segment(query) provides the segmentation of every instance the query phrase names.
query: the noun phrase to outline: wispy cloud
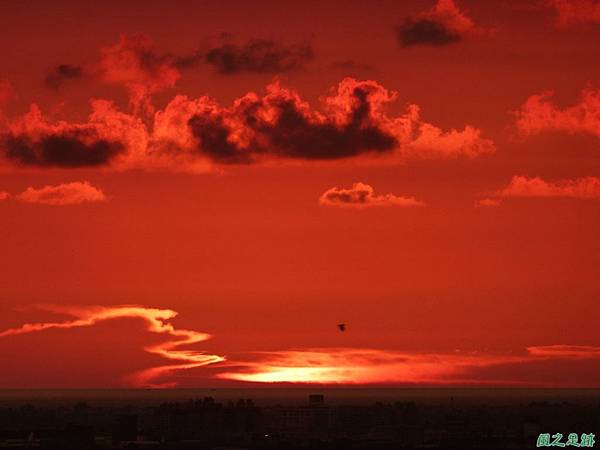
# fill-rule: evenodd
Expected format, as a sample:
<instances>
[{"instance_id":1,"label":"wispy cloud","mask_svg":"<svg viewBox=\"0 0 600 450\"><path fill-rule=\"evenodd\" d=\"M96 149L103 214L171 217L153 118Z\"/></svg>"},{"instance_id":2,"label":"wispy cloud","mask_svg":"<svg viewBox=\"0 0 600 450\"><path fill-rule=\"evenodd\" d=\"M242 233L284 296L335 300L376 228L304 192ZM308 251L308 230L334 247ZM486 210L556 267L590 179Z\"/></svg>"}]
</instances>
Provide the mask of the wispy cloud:
<instances>
[{"instance_id":1,"label":"wispy cloud","mask_svg":"<svg viewBox=\"0 0 600 450\"><path fill-rule=\"evenodd\" d=\"M600 347L589 345L545 345L531 346L516 352L453 351L449 352L407 351L388 349L360 348L301 348L284 350L240 353L230 358L189 348L193 345L206 341L211 335L199 331L178 328L171 322L177 315L177 311L136 305L71 307L47 305L36 305L39 309L67 316L66 320L29 323L0 332L0 339L55 329L70 330L93 326L101 322L124 318L138 319L144 322L148 332L165 336L167 340L142 348L147 352L164 358L168 363L147 368L127 376L127 383L136 387L172 387L177 384L173 380L178 372L213 365L209 376L227 380L255 383L361 384L397 384L445 385L468 384L544 386L546 381L537 378L524 376L522 368L530 364L546 363L559 364L575 360L593 365L600 360ZM556 376L549 383L557 384ZM508 379L506 373L515 373ZM514 371L505 371L512 367Z\"/></svg>"},{"instance_id":2,"label":"wispy cloud","mask_svg":"<svg viewBox=\"0 0 600 450\"><path fill-rule=\"evenodd\" d=\"M177 312L169 309L161 309L135 305L108 306L67 307L51 305L37 305L40 309L73 317L73 319L59 322L47 322L29 323L0 332L0 338L53 329L67 329L92 326L103 321L124 318L134 318L143 320L146 324L149 332L165 335L171 338L165 342L143 348L148 352L176 362L146 369L129 376L127 380L137 387L168 387L176 385L171 382L159 382L164 378L176 371L195 368L223 361L224 357L209 354L196 350L180 350L179 347L190 345L205 341L211 337L209 334L191 330L177 328L169 321L177 316Z\"/></svg>"},{"instance_id":3,"label":"wispy cloud","mask_svg":"<svg viewBox=\"0 0 600 450\"><path fill-rule=\"evenodd\" d=\"M600 347L565 345L531 346L519 353L492 353L455 351L450 353L406 352L390 350L350 348L333 348L299 349L271 352L262 352L254 354L246 361L229 363L230 368L218 374L219 378L256 383L382 384L409 384L442 385L464 384L519 385L542 386L544 381L516 376L512 378L481 376L480 370L484 369L510 365L517 366L540 362L556 362L575 359L584 360L600 360Z\"/></svg>"}]
</instances>

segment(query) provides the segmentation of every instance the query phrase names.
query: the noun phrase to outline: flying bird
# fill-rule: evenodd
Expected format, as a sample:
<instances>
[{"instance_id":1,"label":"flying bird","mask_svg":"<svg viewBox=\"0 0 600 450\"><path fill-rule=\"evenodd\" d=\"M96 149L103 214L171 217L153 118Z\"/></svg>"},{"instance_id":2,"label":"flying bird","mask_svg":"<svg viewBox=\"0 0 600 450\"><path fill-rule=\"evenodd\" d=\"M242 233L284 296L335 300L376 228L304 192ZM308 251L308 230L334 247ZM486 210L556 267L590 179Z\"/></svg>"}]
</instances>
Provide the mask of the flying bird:
<instances>
[{"instance_id":1,"label":"flying bird","mask_svg":"<svg viewBox=\"0 0 600 450\"><path fill-rule=\"evenodd\" d=\"M339 329L341 332L345 332L346 330L346 325L345 323L341 323L337 325Z\"/></svg>"}]
</instances>

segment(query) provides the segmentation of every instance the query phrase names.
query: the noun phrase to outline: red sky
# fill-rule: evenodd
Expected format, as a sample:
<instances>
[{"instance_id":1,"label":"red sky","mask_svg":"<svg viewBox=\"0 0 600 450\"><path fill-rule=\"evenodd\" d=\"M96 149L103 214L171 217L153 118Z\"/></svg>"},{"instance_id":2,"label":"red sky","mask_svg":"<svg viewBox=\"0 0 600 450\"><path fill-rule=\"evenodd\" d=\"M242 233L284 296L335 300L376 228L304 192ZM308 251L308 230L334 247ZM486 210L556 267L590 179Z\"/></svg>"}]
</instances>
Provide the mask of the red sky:
<instances>
[{"instance_id":1,"label":"red sky","mask_svg":"<svg viewBox=\"0 0 600 450\"><path fill-rule=\"evenodd\" d=\"M599 386L600 346L597 330L600 252L600 93L599 88L600 6L589 1L438 1L318 2L119 2L23 1L0 5L0 334L0 387L236 386L275 382L411 385Z\"/></svg>"}]
</instances>

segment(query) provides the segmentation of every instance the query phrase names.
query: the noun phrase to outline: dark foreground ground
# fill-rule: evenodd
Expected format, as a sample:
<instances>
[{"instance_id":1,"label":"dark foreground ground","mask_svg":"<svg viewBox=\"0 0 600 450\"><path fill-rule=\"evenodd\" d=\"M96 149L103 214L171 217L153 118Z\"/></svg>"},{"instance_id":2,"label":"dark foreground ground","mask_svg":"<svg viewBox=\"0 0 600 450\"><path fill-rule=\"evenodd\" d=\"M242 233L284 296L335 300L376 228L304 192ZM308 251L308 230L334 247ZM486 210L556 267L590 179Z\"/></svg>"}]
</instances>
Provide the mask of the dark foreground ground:
<instances>
[{"instance_id":1,"label":"dark foreground ground","mask_svg":"<svg viewBox=\"0 0 600 450\"><path fill-rule=\"evenodd\" d=\"M596 390L450 390L395 390L349 391L335 390L253 391L178 391L166 392L100 391L53 392L45 391L0 391L0 449L43 449L60 450L125 449L204 450L279 449L283 450L306 449L324 450L333 449L531 449L539 446L563 448L595 448L595 435L600 435L600 393Z\"/></svg>"}]
</instances>

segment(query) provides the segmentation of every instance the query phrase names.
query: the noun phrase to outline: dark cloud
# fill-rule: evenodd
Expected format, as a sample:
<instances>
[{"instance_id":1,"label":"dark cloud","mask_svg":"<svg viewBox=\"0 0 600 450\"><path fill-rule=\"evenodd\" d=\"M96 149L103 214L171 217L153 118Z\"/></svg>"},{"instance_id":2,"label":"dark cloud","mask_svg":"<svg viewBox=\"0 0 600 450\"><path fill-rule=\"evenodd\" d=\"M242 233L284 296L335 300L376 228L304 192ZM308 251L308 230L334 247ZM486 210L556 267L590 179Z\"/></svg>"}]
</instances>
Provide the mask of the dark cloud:
<instances>
[{"instance_id":1,"label":"dark cloud","mask_svg":"<svg viewBox=\"0 0 600 450\"><path fill-rule=\"evenodd\" d=\"M122 34L116 44L101 49L100 58L97 63L86 65L59 64L43 79L46 86L53 89L59 89L65 82L80 78L86 74L103 81L126 86L130 94L130 100L135 111L146 110L149 114L154 112L150 98L152 94L174 86L180 75L180 71L193 69L202 64L212 66L219 74L260 73L283 73L300 68L315 56L312 47L308 44L287 44L265 39L252 39L242 44L231 42L232 37L226 33L219 37L219 44L213 44L205 48L200 48L188 54L178 55L157 50L152 40L144 34Z\"/></svg>"},{"instance_id":2,"label":"dark cloud","mask_svg":"<svg viewBox=\"0 0 600 450\"><path fill-rule=\"evenodd\" d=\"M73 132L69 134L48 135L38 138L34 138L24 135L9 135L3 138L2 143L6 158L14 163L26 166L51 167L64 167L68 168L101 166L109 163L111 159L124 150L124 146L120 143L97 138L85 132Z\"/></svg>"},{"instance_id":3,"label":"dark cloud","mask_svg":"<svg viewBox=\"0 0 600 450\"><path fill-rule=\"evenodd\" d=\"M431 19L420 19L416 20L408 17L404 22L396 27L397 36L399 41L402 46L425 45L445 45L457 42L461 39L461 35L451 30L444 24Z\"/></svg>"},{"instance_id":4,"label":"dark cloud","mask_svg":"<svg viewBox=\"0 0 600 450\"><path fill-rule=\"evenodd\" d=\"M218 116L200 115L195 115L188 121L193 134L202 144L202 153L206 154L209 158L217 162L233 164L234 163L248 163L252 161L249 152L244 152L234 143L230 141L230 136L232 132L223 122L222 118Z\"/></svg>"},{"instance_id":5,"label":"dark cloud","mask_svg":"<svg viewBox=\"0 0 600 450\"><path fill-rule=\"evenodd\" d=\"M57 66L45 77L44 82L47 87L54 89L60 88L65 81L77 79L81 78L83 75L83 71L82 67L78 65L61 64Z\"/></svg>"},{"instance_id":6,"label":"dark cloud","mask_svg":"<svg viewBox=\"0 0 600 450\"><path fill-rule=\"evenodd\" d=\"M332 68L339 69L346 71L371 71L374 69L370 65L362 63L352 60L345 60L341 61L338 61L332 64Z\"/></svg>"},{"instance_id":7,"label":"dark cloud","mask_svg":"<svg viewBox=\"0 0 600 450\"><path fill-rule=\"evenodd\" d=\"M400 24L396 28L397 37L401 46L406 47L421 45L440 46L452 44L458 42L465 36L469 34L477 34L479 30L472 21L454 2L454 0L437 0L436 4L431 9L422 12L415 16L408 17Z\"/></svg>"},{"instance_id":8,"label":"dark cloud","mask_svg":"<svg viewBox=\"0 0 600 450\"><path fill-rule=\"evenodd\" d=\"M253 73L280 73L300 68L308 61L313 58L314 54L312 47L308 44L293 44L287 45L268 40L258 39L253 39L242 45L226 43L208 50L204 56L205 62L213 66L217 72L222 74ZM190 61L194 61L193 57Z\"/></svg>"},{"instance_id":9,"label":"dark cloud","mask_svg":"<svg viewBox=\"0 0 600 450\"><path fill-rule=\"evenodd\" d=\"M356 83L344 101L348 110L343 118L310 114L299 99L282 91L262 99L254 98L240 103L232 118L209 111L205 114L196 114L188 122L193 134L199 141L199 151L216 161L227 163L252 162L256 156L264 155L311 160L332 160L350 157L369 152L391 152L398 144L397 139L379 124L373 113L372 96L379 93L372 85ZM237 137L244 134L251 136L247 141ZM226 125L227 121L233 125Z\"/></svg>"}]
</instances>

